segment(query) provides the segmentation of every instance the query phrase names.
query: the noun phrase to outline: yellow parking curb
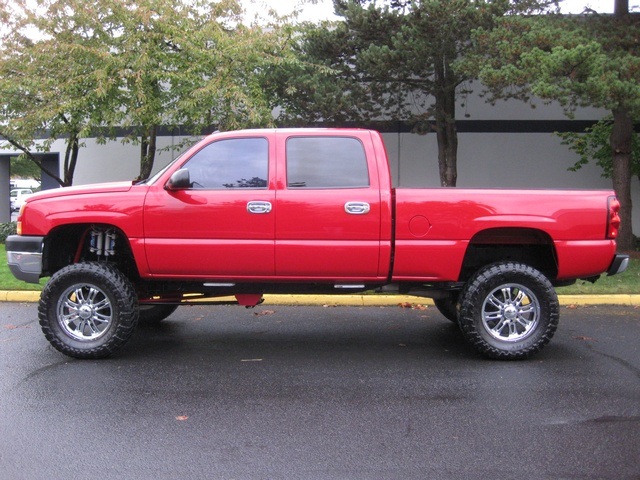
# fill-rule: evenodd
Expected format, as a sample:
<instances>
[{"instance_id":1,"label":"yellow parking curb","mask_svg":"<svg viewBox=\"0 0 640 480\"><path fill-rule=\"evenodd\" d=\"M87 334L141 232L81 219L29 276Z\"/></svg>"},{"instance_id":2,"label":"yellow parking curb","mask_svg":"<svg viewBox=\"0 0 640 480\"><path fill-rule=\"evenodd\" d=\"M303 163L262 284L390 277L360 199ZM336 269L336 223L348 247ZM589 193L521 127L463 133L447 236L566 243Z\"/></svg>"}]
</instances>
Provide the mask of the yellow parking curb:
<instances>
[{"instance_id":1,"label":"yellow parking curb","mask_svg":"<svg viewBox=\"0 0 640 480\"><path fill-rule=\"evenodd\" d=\"M405 303L428 305L434 305L433 300L419 297L402 295L310 295L266 294L264 297L264 304L279 305L300 305L355 306L392 306Z\"/></svg>"},{"instance_id":2,"label":"yellow parking curb","mask_svg":"<svg viewBox=\"0 0 640 480\"><path fill-rule=\"evenodd\" d=\"M40 298L40 291L0 291L0 301L7 302L23 302L27 303L34 302L38 302Z\"/></svg>"},{"instance_id":3,"label":"yellow parking curb","mask_svg":"<svg viewBox=\"0 0 640 480\"><path fill-rule=\"evenodd\" d=\"M431 306L435 304L432 299L405 295L374 295L265 295L265 304L280 305L311 305L348 306L391 306L403 304ZM614 295L558 295L559 301L562 306L610 305L640 306L640 295L622 294Z\"/></svg>"},{"instance_id":4,"label":"yellow parking curb","mask_svg":"<svg viewBox=\"0 0 640 480\"><path fill-rule=\"evenodd\" d=\"M578 306L589 305L612 305L635 306L640 306L640 295L636 294L612 294L610 295L559 295L558 297L561 305L569 306L574 305Z\"/></svg>"},{"instance_id":5,"label":"yellow parking curb","mask_svg":"<svg viewBox=\"0 0 640 480\"><path fill-rule=\"evenodd\" d=\"M378 295L374 294L368 295L301 295L279 294L268 294L264 296L264 305L298 305L303 306L307 305L334 306L394 306L404 304L434 306L433 299L402 295ZM616 294L614 295L559 295L560 305L567 306L606 305L640 306L640 294ZM40 297L40 291L0 291L0 302L22 302L27 303L38 302Z\"/></svg>"}]
</instances>

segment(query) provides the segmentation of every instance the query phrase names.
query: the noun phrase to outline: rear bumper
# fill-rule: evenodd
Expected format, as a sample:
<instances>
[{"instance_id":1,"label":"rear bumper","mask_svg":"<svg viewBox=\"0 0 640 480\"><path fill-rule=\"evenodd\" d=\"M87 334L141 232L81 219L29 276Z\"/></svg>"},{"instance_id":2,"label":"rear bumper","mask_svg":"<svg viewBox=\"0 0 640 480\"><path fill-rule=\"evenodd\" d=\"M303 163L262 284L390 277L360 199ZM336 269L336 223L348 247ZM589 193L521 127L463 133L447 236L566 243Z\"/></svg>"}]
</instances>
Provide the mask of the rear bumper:
<instances>
[{"instance_id":1,"label":"rear bumper","mask_svg":"<svg viewBox=\"0 0 640 480\"><path fill-rule=\"evenodd\" d=\"M629 260L629 256L622 254L616 254L607 272L608 277L609 276L624 272L628 266Z\"/></svg>"},{"instance_id":2,"label":"rear bumper","mask_svg":"<svg viewBox=\"0 0 640 480\"><path fill-rule=\"evenodd\" d=\"M7 264L12 274L18 279L30 283L38 283L42 272L42 263L43 243L44 237L38 236L25 236L14 235L7 237L6 242Z\"/></svg>"}]
</instances>

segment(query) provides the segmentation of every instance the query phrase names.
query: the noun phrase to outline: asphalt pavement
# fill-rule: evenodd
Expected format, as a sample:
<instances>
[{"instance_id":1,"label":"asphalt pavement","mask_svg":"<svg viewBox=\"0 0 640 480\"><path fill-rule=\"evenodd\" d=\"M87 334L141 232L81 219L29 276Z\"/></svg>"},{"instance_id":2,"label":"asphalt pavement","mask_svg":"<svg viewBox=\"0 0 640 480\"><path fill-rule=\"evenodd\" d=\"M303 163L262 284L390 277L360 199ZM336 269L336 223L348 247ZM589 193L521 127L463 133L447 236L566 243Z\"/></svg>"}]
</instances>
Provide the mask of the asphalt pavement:
<instances>
[{"instance_id":1,"label":"asphalt pavement","mask_svg":"<svg viewBox=\"0 0 640 480\"><path fill-rule=\"evenodd\" d=\"M430 306L399 307L287 306L266 303L252 310L239 307L181 307L157 328L139 327L131 342L113 358L96 361L69 359L51 348L40 332L34 303L0 303L0 480L33 479L460 479L640 479L640 309L633 306L563 306L557 335L541 353L528 361L506 362L484 360L467 347L456 327Z\"/></svg>"}]
</instances>

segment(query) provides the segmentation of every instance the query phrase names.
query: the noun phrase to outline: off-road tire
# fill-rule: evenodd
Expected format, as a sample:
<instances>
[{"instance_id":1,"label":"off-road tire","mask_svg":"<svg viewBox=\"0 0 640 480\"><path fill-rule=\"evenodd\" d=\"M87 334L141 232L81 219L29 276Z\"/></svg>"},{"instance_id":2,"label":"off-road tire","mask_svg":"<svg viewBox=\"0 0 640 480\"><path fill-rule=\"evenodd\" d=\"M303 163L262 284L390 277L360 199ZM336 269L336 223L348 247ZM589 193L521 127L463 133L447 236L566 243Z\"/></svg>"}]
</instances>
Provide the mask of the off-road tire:
<instances>
[{"instance_id":1,"label":"off-road tire","mask_svg":"<svg viewBox=\"0 0 640 480\"><path fill-rule=\"evenodd\" d=\"M138 321L138 308L135 290L131 282L118 270L112 265L100 263L87 262L70 265L61 269L53 275L43 290L39 305L39 323L46 338L56 349L68 356L82 359L107 357L126 344L133 334Z\"/></svg>"},{"instance_id":2,"label":"off-road tire","mask_svg":"<svg viewBox=\"0 0 640 480\"><path fill-rule=\"evenodd\" d=\"M479 352L489 358L509 360L524 359L540 351L553 337L559 321L559 304L554 288L546 277L539 271L527 265L510 262L502 262L487 266L475 274L467 284L460 295L458 323L466 340Z\"/></svg>"}]
</instances>

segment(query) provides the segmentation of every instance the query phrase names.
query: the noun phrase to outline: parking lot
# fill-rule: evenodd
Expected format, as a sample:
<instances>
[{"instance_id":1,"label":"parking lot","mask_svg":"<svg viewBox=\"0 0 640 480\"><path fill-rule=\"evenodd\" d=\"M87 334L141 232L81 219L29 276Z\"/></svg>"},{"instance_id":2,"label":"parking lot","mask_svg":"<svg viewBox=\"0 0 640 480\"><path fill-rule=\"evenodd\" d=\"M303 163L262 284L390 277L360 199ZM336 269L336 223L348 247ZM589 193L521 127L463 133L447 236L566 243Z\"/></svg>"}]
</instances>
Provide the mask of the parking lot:
<instances>
[{"instance_id":1,"label":"parking lot","mask_svg":"<svg viewBox=\"0 0 640 480\"><path fill-rule=\"evenodd\" d=\"M52 350L38 329L36 305L0 303L0 479L85 478L337 479L544 478L636 479L640 477L640 310L632 307L563 307L559 331L545 350L531 360L516 362L488 361L476 355L464 343L455 326L435 310L392 307L291 307L263 305L253 310L236 307L182 307L159 327L140 327L131 342L114 358L98 361L75 361Z\"/></svg>"}]
</instances>

